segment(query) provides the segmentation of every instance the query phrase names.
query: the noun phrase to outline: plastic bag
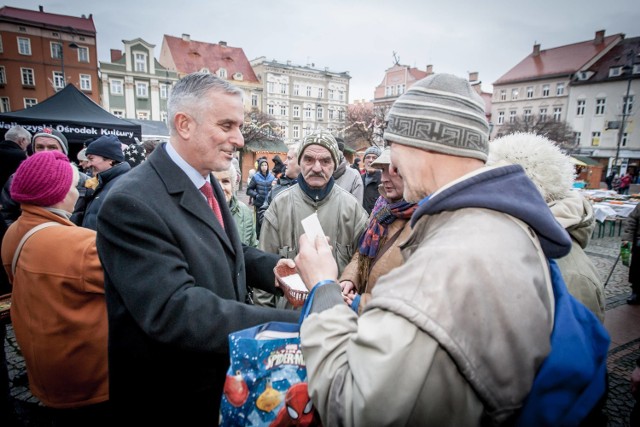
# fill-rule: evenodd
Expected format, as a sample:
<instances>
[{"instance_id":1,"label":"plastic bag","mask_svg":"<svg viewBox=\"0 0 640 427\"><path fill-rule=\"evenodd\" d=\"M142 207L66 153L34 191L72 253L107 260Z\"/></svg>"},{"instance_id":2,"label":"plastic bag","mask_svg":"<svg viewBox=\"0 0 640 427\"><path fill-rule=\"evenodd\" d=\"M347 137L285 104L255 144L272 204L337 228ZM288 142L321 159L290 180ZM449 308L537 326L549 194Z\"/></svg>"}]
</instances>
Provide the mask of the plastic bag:
<instances>
[{"instance_id":1,"label":"plastic bag","mask_svg":"<svg viewBox=\"0 0 640 427\"><path fill-rule=\"evenodd\" d=\"M227 375L221 405L221 426L321 426L320 419L308 395L306 366L300 348L299 325L281 322L270 322L265 324L233 333L229 335L231 362Z\"/></svg>"},{"instance_id":2,"label":"plastic bag","mask_svg":"<svg viewBox=\"0 0 640 427\"><path fill-rule=\"evenodd\" d=\"M620 257L622 262L624 266L630 266L630 260L631 256L630 247L630 243L626 243L621 245L620 252Z\"/></svg>"}]
</instances>

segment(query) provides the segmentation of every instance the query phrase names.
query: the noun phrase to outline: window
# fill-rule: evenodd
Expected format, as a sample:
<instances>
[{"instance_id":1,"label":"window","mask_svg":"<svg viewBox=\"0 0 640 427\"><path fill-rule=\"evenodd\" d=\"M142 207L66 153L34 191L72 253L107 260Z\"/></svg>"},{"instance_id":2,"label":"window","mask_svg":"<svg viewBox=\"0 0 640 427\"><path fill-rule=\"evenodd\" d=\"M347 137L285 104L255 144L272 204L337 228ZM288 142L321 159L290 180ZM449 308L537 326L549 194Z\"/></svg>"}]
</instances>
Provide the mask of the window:
<instances>
[{"instance_id":1,"label":"window","mask_svg":"<svg viewBox=\"0 0 640 427\"><path fill-rule=\"evenodd\" d=\"M574 132L574 140L575 144L579 145L581 140L581 132Z\"/></svg>"},{"instance_id":2,"label":"window","mask_svg":"<svg viewBox=\"0 0 640 427\"><path fill-rule=\"evenodd\" d=\"M218 77L225 79L227 78L227 70L225 68L221 68L219 69L218 69L217 73L216 73Z\"/></svg>"},{"instance_id":3,"label":"window","mask_svg":"<svg viewBox=\"0 0 640 427\"><path fill-rule=\"evenodd\" d=\"M273 82L268 82L267 84L267 88L269 93L274 93L275 91L275 83Z\"/></svg>"},{"instance_id":4,"label":"window","mask_svg":"<svg viewBox=\"0 0 640 427\"><path fill-rule=\"evenodd\" d=\"M294 106L293 107L293 117L299 118L300 116L300 106L296 105Z\"/></svg>"},{"instance_id":5,"label":"window","mask_svg":"<svg viewBox=\"0 0 640 427\"><path fill-rule=\"evenodd\" d=\"M280 93L283 94L287 94L288 90L288 85L285 83L281 83L280 86Z\"/></svg>"},{"instance_id":6,"label":"window","mask_svg":"<svg viewBox=\"0 0 640 427\"><path fill-rule=\"evenodd\" d=\"M5 68L4 66L0 66L0 84L6 84L6 75Z\"/></svg>"},{"instance_id":7,"label":"window","mask_svg":"<svg viewBox=\"0 0 640 427\"><path fill-rule=\"evenodd\" d=\"M499 111L498 114L498 125L500 125L504 124L505 114L505 112L503 111Z\"/></svg>"},{"instance_id":8,"label":"window","mask_svg":"<svg viewBox=\"0 0 640 427\"><path fill-rule=\"evenodd\" d=\"M137 52L135 53L134 54L134 71L137 72L142 72L142 73L146 72L147 68L147 64L146 55L143 53Z\"/></svg>"},{"instance_id":9,"label":"window","mask_svg":"<svg viewBox=\"0 0 640 427\"><path fill-rule=\"evenodd\" d=\"M311 86L307 86L306 89L306 95L307 97L311 97Z\"/></svg>"},{"instance_id":10,"label":"window","mask_svg":"<svg viewBox=\"0 0 640 427\"><path fill-rule=\"evenodd\" d=\"M539 109L540 122L546 122L547 117L547 108L545 107Z\"/></svg>"},{"instance_id":11,"label":"window","mask_svg":"<svg viewBox=\"0 0 640 427\"><path fill-rule=\"evenodd\" d=\"M337 113L339 113L339 120L344 121L345 117L345 111L341 110Z\"/></svg>"},{"instance_id":12,"label":"window","mask_svg":"<svg viewBox=\"0 0 640 427\"><path fill-rule=\"evenodd\" d=\"M596 101L595 115L602 115L605 113L606 99L604 98L597 98Z\"/></svg>"},{"instance_id":13,"label":"window","mask_svg":"<svg viewBox=\"0 0 640 427\"><path fill-rule=\"evenodd\" d=\"M591 145L594 146L599 146L600 140L601 132L595 131L597 132L592 132L591 139Z\"/></svg>"},{"instance_id":14,"label":"window","mask_svg":"<svg viewBox=\"0 0 640 427\"><path fill-rule=\"evenodd\" d=\"M516 118L516 113L518 113L514 110L511 110L510 112L509 119L509 123L514 123Z\"/></svg>"},{"instance_id":15,"label":"window","mask_svg":"<svg viewBox=\"0 0 640 427\"><path fill-rule=\"evenodd\" d=\"M27 86L35 86L34 73L33 69L27 68L21 68L21 77L22 85Z\"/></svg>"},{"instance_id":16,"label":"window","mask_svg":"<svg viewBox=\"0 0 640 427\"><path fill-rule=\"evenodd\" d=\"M305 109L305 118L311 118L312 116L312 110L310 106L306 106Z\"/></svg>"},{"instance_id":17,"label":"window","mask_svg":"<svg viewBox=\"0 0 640 427\"><path fill-rule=\"evenodd\" d=\"M112 114L120 118L124 118L124 111L122 110L112 110Z\"/></svg>"},{"instance_id":18,"label":"window","mask_svg":"<svg viewBox=\"0 0 640 427\"><path fill-rule=\"evenodd\" d=\"M323 88L318 88L318 98L323 98L324 93L323 92Z\"/></svg>"},{"instance_id":19,"label":"window","mask_svg":"<svg viewBox=\"0 0 640 427\"><path fill-rule=\"evenodd\" d=\"M533 86L528 86L526 89L527 94L526 95L528 99L529 99L533 98L534 92Z\"/></svg>"},{"instance_id":20,"label":"window","mask_svg":"<svg viewBox=\"0 0 640 427\"><path fill-rule=\"evenodd\" d=\"M10 112L10 99L7 97L0 97L0 112Z\"/></svg>"},{"instance_id":21,"label":"window","mask_svg":"<svg viewBox=\"0 0 640 427\"><path fill-rule=\"evenodd\" d=\"M560 107L554 107L553 112L553 117L554 121L558 122L561 121L562 108Z\"/></svg>"},{"instance_id":22,"label":"window","mask_svg":"<svg viewBox=\"0 0 640 427\"><path fill-rule=\"evenodd\" d=\"M163 99L167 99L168 97L169 89L169 85L165 84L160 84L160 98Z\"/></svg>"},{"instance_id":23,"label":"window","mask_svg":"<svg viewBox=\"0 0 640 427\"><path fill-rule=\"evenodd\" d=\"M31 49L30 38L19 37L17 38L18 46L18 50L19 54L24 55L31 55Z\"/></svg>"},{"instance_id":24,"label":"window","mask_svg":"<svg viewBox=\"0 0 640 427\"><path fill-rule=\"evenodd\" d=\"M64 88L65 84L63 72L53 71L53 78L54 88L56 89L60 89Z\"/></svg>"},{"instance_id":25,"label":"window","mask_svg":"<svg viewBox=\"0 0 640 427\"><path fill-rule=\"evenodd\" d=\"M123 80L117 79L111 79L110 82L110 93L113 95L123 95Z\"/></svg>"},{"instance_id":26,"label":"window","mask_svg":"<svg viewBox=\"0 0 640 427\"><path fill-rule=\"evenodd\" d=\"M550 93L550 85L548 84L546 84L542 86L542 96L544 97L548 97Z\"/></svg>"},{"instance_id":27,"label":"window","mask_svg":"<svg viewBox=\"0 0 640 427\"><path fill-rule=\"evenodd\" d=\"M323 120L323 107L317 107L316 112L317 113L316 116L318 120Z\"/></svg>"},{"instance_id":28,"label":"window","mask_svg":"<svg viewBox=\"0 0 640 427\"><path fill-rule=\"evenodd\" d=\"M25 98L23 99L24 103L24 108L28 108L33 106L37 104L37 99L33 98Z\"/></svg>"},{"instance_id":29,"label":"window","mask_svg":"<svg viewBox=\"0 0 640 427\"><path fill-rule=\"evenodd\" d=\"M561 96L564 94L564 90L565 86L564 83L558 83L556 86L556 96Z\"/></svg>"},{"instance_id":30,"label":"window","mask_svg":"<svg viewBox=\"0 0 640 427\"><path fill-rule=\"evenodd\" d=\"M268 104L267 109L268 107L268 114L273 115L274 113L274 105L272 104Z\"/></svg>"},{"instance_id":31,"label":"window","mask_svg":"<svg viewBox=\"0 0 640 427\"><path fill-rule=\"evenodd\" d=\"M328 89L328 99L334 99L334 90L332 89Z\"/></svg>"},{"instance_id":32,"label":"window","mask_svg":"<svg viewBox=\"0 0 640 427\"><path fill-rule=\"evenodd\" d=\"M237 72L233 74L233 79L238 81L242 81L243 79L243 74L239 72Z\"/></svg>"},{"instance_id":33,"label":"window","mask_svg":"<svg viewBox=\"0 0 640 427\"><path fill-rule=\"evenodd\" d=\"M280 115L287 115L287 106L285 105L281 105L280 108Z\"/></svg>"},{"instance_id":34,"label":"window","mask_svg":"<svg viewBox=\"0 0 640 427\"><path fill-rule=\"evenodd\" d=\"M147 111L137 111L137 119L140 120L149 120L149 112Z\"/></svg>"},{"instance_id":35,"label":"window","mask_svg":"<svg viewBox=\"0 0 640 427\"><path fill-rule=\"evenodd\" d=\"M398 86L398 95L400 95L404 93L405 91L405 84L401 84L399 85Z\"/></svg>"},{"instance_id":36,"label":"window","mask_svg":"<svg viewBox=\"0 0 640 427\"><path fill-rule=\"evenodd\" d=\"M629 115L632 113L634 97L635 96L631 95L628 98L626 97L623 98L624 105L623 106L623 115Z\"/></svg>"},{"instance_id":37,"label":"window","mask_svg":"<svg viewBox=\"0 0 640 427\"><path fill-rule=\"evenodd\" d=\"M622 146L626 146L627 142L627 134L628 133L624 132L621 139L621 144Z\"/></svg>"},{"instance_id":38,"label":"window","mask_svg":"<svg viewBox=\"0 0 640 427\"><path fill-rule=\"evenodd\" d=\"M257 107L258 105L258 95L256 94L252 94L251 97L251 103L252 107Z\"/></svg>"},{"instance_id":39,"label":"window","mask_svg":"<svg viewBox=\"0 0 640 427\"><path fill-rule=\"evenodd\" d=\"M88 63L90 62L89 55L89 48L87 47L79 47L77 48L78 54L78 62L84 63Z\"/></svg>"},{"instance_id":40,"label":"window","mask_svg":"<svg viewBox=\"0 0 640 427\"><path fill-rule=\"evenodd\" d=\"M621 75L622 73L622 68L621 66L617 66L615 67L611 67L609 70L609 77L616 77Z\"/></svg>"},{"instance_id":41,"label":"window","mask_svg":"<svg viewBox=\"0 0 640 427\"><path fill-rule=\"evenodd\" d=\"M169 114L165 111L162 111L160 114L161 121L167 123L168 115Z\"/></svg>"},{"instance_id":42,"label":"window","mask_svg":"<svg viewBox=\"0 0 640 427\"><path fill-rule=\"evenodd\" d=\"M523 114L524 120L525 122L529 122L531 120L532 110L529 108L523 110Z\"/></svg>"},{"instance_id":43,"label":"window","mask_svg":"<svg viewBox=\"0 0 640 427\"><path fill-rule=\"evenodd\" d=\"M61 59L62 57L62 44L58 42L52 42L50 43L51 53L51 58L56 59Z\"/></svg>"},{"instance_id":44,"label":"window","mask_svg":"<svg viewBox=\"0 0 640 427\"><path fill-rule=\"evenodd\" d=\"M505 91L504 89L500 91L500 99L501 101L505 101L506 99L506 89Z\"/></svg>"},{"instance_id":45,"label":"window","mask_svg":"<svg viewBox=\"0 0 640 427\"><path fill-rule=\"evenodd\" d=\"M137 97L142 98L147 98L148 96L148 83L144 82L136 82L136 93Z\"/></svg>"},{"instance_id":46,"label":"window","mask_svg":"<svg viewBox=\"0 0 640 427\"><path fill-rule=\"evenodd\" d=\"M576 116L583 116L585 112L585 110L586 100L579 100L578 99L577 104Z\"/></svg>"},{"instance_id":47,"label":"window","mask_svg":"<svg viewBox=\"0 0 640 427\"><path fill-rule=\"evenodd\" d=\"M1 34L0 36L0 53L3 53L3 46Z\"/></svg>"},{"instance_id":48,"label":"window","mask_svg":"<svg viewBox=\"0 0 640 427\"><path fill-rule=\"evenodd\" d=\"M91 76L89 75L84 74L80 74L80 89L84 91L90 91L92 88L91 80Z\"/></svg>"},{"instance_id":49,"label":"window","mask_svg":"<svg viewBox=\"0 0 640 427\"><path fill-rule=\"evenodd\" d=\"M299 95L299 86L298 84L294 84L293 95Z\"/></svg>"},{"instance_id":50,"label":"window","mask_svg":"<svg viewBox=\"0 0 640 427\"><path fill-rule=\"evenodd\" d=\"M344 97L345 91L339 90L341 91L338 91L339 96L339 100L342 101L344 100Z\"/></svg>"},{"instance_id":51,"label":"window","mask_svg":"<svg viewBox=\"0 0 640 427\"><path fill-rule=\"evenodd\" d=\"M293 126L292 137L295 138L299 138L299 134L300 129L299 126L295 125Z\"/></svg>"},{"instance_id":52,"label":"window","mask_svg":"<svg viewBox=\"0 0 640 427\"><path fill-rule=\"evenodd\" d=\"M513 88L511 92L511 99L513 100L517 100L519 92L517 88Z\"/></svg>"}]
</instances>

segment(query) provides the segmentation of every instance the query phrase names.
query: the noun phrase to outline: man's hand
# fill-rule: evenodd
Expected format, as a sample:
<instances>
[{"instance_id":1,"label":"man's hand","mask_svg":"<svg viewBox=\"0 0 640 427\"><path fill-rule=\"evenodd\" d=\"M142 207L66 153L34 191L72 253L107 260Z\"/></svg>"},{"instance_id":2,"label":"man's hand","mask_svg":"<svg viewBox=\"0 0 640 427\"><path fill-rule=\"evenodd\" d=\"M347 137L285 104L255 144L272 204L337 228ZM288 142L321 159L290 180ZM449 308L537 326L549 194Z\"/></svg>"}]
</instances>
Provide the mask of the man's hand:
<instances>
[{"instance_id":1,"label":"man's hand","mask_svg":"<svg viewBox=\"0 0 640 427\"><path fill-rule=\"evenodd\" d=\"M351 306L353 300L357 294L354 283L348 280L339 282L341 287L343 299L347 305Z\"/></svg>"},{"instance_id":2,"label":"man's hand","mask_svg":"<svg viewBox=\"0 0 640 427\"><path fill-rule=\"evenodd\" d=\"M323 280L332 280L337 281L338 269L327 240L321 236L316 237L315 242L311 242L305 233L299 238L299 249L298 254L295 259L295 265L298 272L309 291L319 282Z\"/></svg>"}]
</instances>

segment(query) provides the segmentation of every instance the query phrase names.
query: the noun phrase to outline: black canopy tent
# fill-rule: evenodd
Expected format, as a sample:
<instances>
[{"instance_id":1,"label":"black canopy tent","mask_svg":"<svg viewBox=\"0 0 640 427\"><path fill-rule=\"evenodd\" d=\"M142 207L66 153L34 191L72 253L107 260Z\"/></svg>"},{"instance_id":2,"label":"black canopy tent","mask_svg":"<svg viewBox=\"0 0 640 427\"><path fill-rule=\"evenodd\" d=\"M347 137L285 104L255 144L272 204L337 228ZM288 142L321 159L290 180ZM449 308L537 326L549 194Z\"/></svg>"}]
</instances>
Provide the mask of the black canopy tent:
<instances>
[{"instance_id":1,"label":"black canopy tent","mask_svg":"<svg viewBox=\"0 0 640 427\"><path fill-rule=\"evenodd\" d=\"M141 126L115 116L105 110L80 91L72 84L68 84L65 88L40 103L25 109L8 113L0 113L0 137L4 137L7 130L16 125L22 126L34 135L44 127L51 127L63 133L68 140L71 160L75 160L75 154L82 148L82 144L88 139L94 139L100 136L111 134L115 135L124 143L128 144L135 143L135 138L141 140Z\"/></svg>"}]
</instances>

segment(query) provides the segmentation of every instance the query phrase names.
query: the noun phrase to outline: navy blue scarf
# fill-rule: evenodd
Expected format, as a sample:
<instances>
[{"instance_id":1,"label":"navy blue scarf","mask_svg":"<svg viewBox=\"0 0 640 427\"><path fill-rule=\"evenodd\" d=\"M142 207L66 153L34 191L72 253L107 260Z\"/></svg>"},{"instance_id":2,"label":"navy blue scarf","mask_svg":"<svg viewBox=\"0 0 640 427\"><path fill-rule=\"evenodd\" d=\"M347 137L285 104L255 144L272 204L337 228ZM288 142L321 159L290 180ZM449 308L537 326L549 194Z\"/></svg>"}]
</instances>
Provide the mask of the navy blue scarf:
<instances>
[{"instance_id":1,"label":"navy blue scarf","mask_svg":"<svg viewBox=\"0 0 640 427\"><path fill-rule=\"evenodd\" d=\"M324 188L320 189L314 189L310 188L304 179L303 175L301 173L297 179L298 184L304 193L317 202L323 200L331 191L335 182L332 176Z\"/></svg>"}]
</instances>

